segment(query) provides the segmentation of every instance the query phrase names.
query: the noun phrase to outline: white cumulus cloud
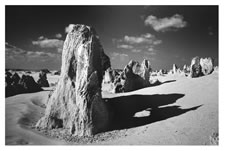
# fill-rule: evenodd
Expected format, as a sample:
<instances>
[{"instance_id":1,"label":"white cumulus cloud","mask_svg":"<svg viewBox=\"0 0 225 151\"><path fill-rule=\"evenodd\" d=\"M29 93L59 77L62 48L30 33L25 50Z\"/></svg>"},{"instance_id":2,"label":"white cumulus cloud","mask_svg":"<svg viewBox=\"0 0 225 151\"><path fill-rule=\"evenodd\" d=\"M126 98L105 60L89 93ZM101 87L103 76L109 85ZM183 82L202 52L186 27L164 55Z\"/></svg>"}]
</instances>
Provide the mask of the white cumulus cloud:
<instances>
[{"instance_id":1,"label":"white cumulus cloud","mask_svg":"<svg viewBox=\"0 0 225 151\"><path fill-rule=\"evenodd\" d=\"M183 28L187 26L187 22L185 20L184 22L184 17L182 15L176 14L170 17L161 18L157 18L156 16L151 15L146 18L144 22L146 26L150 26L156 31L161 31L163 32L168 31L172 29L176 29Z\"/></svg>"},{"instance_id":2,"label":"white cumulus cloud","mask_svg":"<svg viewBox=\"0 0 225 151\"><path fill-rule=\"evenodd\" d=\"M32 41L32 44L40 47L41 48L53 48L57 49L58 52L61 52L63 48L64 41L63 40L55 39L51 39L46 38L42 39L38 39L37 41Z\"/></svg>"},{"instance_id":3,"label":"white cumulus cloud","mask_svg":"<svg viewBox=\"0 0 225 151\"><path fill-rule=\"evenodd\" d=\"M157 39L155 36L149 33L145 33L147 34L142 34L138 36L130 36L126 35L121 39L113 39L113 43L117 45L117 49L118 48L125 51L128 50L134 53L138 53L142 51L149 51L150 47L153 51L153 47L162 43L162 40Z\"/></svg>"}]
</instances>

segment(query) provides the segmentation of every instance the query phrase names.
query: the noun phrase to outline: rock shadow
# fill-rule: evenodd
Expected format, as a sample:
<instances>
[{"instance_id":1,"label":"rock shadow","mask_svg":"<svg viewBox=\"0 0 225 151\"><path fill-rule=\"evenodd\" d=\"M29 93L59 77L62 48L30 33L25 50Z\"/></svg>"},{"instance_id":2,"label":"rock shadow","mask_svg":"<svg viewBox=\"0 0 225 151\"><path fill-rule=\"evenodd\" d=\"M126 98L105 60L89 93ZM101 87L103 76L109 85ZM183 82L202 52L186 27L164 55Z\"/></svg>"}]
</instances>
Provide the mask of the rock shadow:
<instances>
[{"instance_id":1,"label":"rock shadow","mask_svg":"<svg viewBox=\"0 0 225 151\"><path fill-rule=\"evenodd\" d=\"M151 84L150 87L157 86L168 83L175 82L177 80L168 80L170 81L159 82L161 81L156 81L156 82Z\"/></svg>"},{"instance_id":2,"label":"rock shadow","mask_svg":"<svg viewBox=\"0 0 225 151\"><path fill-rule=\"evenodd\" d=\"M175 103L180 98L184 97L184 94L180 94L174 93L175 94L149 95L135 95L118 97L107 99L107 104L112 114L112 123L110 124L109 131L114 130L118 130L131 128L149 124L167 119L173 117L178 116L187 112L198 109L201 105L186 109L179 108L181 107L175 105L171 106L166 106L167 105ZM136 112L140 112L142 111L149 112L150 114L146 116L147 115L142 115L138 117L134 116ZM165 106L167 107L159 107L161 106Z\"/></svg>"}]
</instances>

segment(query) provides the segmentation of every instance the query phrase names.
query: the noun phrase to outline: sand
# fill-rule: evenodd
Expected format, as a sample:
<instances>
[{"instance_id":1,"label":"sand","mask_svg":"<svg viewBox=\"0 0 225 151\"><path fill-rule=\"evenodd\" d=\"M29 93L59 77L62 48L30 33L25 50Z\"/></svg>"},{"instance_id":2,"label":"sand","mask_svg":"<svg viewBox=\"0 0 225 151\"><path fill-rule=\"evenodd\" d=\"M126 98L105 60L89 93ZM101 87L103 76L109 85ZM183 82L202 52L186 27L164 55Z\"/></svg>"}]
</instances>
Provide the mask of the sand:
<instances>
[{"instance_id":1,"label":"sand","mask_svg":"<svg viewBox=\"0 0 225 151\"><path fill-rule=\"evenodd\" d=\"M182 76L174 75L156 77L163 83L161 85L150 87L127 93L111 94L103 91L103 97L113 104L118 105L121 115L129 115L120 119L112 125L111 132L116 132L117 137L91 143L91 144L128 145L210 145L210 136L218 132L218 71L210 75L194 79ZM77 144L76 142L67 142L63 140L47 136L32 128L32 127L44 113L44 105L49 93L52 88L49 88L44 91L36 93L22 94L6 98L6 123L6 135L5 137L7 145L54 145ZM48 74L49 83L53 83L57 81L58 76L52 76Z\"/></svg>"}]
</instances>

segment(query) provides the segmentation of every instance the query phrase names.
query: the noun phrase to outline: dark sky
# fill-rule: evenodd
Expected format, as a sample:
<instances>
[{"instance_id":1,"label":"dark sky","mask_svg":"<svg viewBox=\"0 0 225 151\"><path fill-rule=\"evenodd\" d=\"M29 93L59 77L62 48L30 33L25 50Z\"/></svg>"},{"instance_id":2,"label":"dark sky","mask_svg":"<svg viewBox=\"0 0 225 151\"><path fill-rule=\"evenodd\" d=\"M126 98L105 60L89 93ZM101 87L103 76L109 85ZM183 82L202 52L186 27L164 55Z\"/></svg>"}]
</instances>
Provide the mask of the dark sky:
<instances>
[{"instance_id":1,"label":"dark sky","mask_svg":"<svg viewBox=\"0 0 225 151\"><path fill-rule=\"evenodd\" d=\"M61 65L61 54L63 42L66 36L65 28L70 24L86 24L94 27L100 37L100 40L106 53L111 59L112 68L123 68L132 59L140 62L145 58L149 59L152 65L153 69L171 69L173 63L177 63L178 67L183 67L184 64L190 64L191 59L195 56L206 57L213 57L218 65L218 6L6 6L6 68L14 68L37 69L43 68L56 69L60 69Z\"/></svg>"}]
</instances>

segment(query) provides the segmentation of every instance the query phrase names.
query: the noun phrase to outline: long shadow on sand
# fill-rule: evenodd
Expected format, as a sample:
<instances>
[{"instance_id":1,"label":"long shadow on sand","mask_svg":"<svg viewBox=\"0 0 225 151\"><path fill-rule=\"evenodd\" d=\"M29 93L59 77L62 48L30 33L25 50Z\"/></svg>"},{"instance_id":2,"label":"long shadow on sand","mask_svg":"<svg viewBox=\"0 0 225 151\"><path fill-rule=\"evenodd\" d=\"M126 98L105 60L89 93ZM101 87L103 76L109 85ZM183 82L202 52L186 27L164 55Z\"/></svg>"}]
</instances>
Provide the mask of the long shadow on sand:
<instances>
[{"instance_id":1,"label":"long shadow on sand","mask_svg":"<svg viewBox=\"0 0 225 151\"><path fill-rule=\"evenodd\" d=\"M198 109L201 105L186 109L181 109L180 106L172 105L174 106L159 107L175 103L180 98L184 97L184 94L178 94L174 94L152 95L135 95L118 97L107 99L107 103L109 106L113 114L113 120L109 129L109 131L114 130L118 130L136 127L156 122L164 120L173 117L178 116L187 112ZM150 113L149 115L145 116L134 117L135 113L139 112L141 111L145 111Z\"/></svg>"},{"instance_id":2,"label":"long shadow on sand","mask_svg":"<svg viewBox=\"0 0 225 151\"><path fill-rule=\"evenodd\" d=\"M175 80L171 80L163 82L158 81L154 83L151 84L151 87L156 86L157 86L168 83L175 82L177 81Z\"/></svg>"}]
</instances>

